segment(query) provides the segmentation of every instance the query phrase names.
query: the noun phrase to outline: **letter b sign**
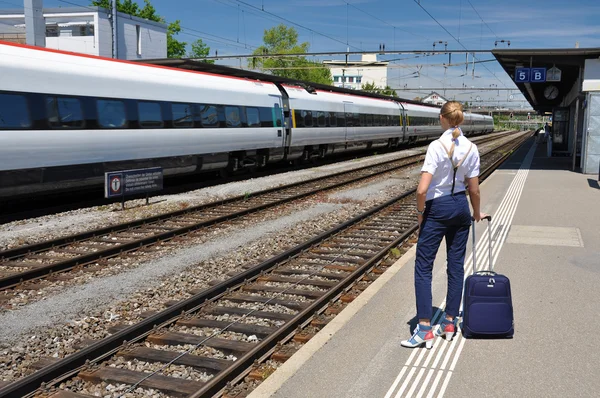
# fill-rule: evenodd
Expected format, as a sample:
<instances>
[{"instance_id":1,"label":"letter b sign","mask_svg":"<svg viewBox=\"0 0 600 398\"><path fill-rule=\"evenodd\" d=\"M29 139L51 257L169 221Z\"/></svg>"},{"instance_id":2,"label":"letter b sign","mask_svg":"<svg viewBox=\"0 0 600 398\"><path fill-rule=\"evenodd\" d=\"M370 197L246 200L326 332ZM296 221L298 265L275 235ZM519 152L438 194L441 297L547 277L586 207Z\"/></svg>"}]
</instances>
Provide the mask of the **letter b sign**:
<instances>
[{"instance_id":1,"label":"letter b sign","mask_svg":"<svg viewBox=\"0 0 600 398\"><path fill-rule=\"evenodd\" d=\"M545 82L546 78L546 69L544 68L532 68L531 71L531 82L534 83L541 83Z\"/></svg>"}]
</instances>

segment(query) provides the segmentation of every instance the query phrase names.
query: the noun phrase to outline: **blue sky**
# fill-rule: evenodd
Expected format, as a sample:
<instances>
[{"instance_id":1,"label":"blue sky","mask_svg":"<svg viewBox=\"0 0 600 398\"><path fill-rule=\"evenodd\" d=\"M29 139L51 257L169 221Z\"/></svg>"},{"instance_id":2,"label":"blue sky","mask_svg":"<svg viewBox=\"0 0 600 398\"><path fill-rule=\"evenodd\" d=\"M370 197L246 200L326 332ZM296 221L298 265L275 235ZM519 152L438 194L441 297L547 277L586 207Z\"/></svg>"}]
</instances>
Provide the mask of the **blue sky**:
<instances>
[{"instance_id":1,"label":"blue sky","mask_svg":"<svg viewBox=\"0 0 600 398\"><path fill-rule=\"evenodd\" d=\"M449 49L492 49L496 40L510 40L512 48L573 48L578 41L580 47L600 47L600 2L596 0L502 0L420 0L422 8L413 0L155 0L151 0L158 13L169 21L180 20L183 30L178 39L191 43L199 37L211 47L211 56L217 50L220 55L247 54L261 44L264 31L280 23L291 25L279 16L304 27L296 26L300 41L309 42L311 52L346 51L347 43L351 50L379 50L379 43L385 43L386 50L429 50L434 41L447 41ZM395 87L407 87L418 89L400 96L411 97L419 95L418 88L437 87L491 87L516 87L496 61L475 65L475 71L469 66L465 77L465 54L453 56L452 63L464 63L444 69L441 64L448 62L448 55L415 58L409 55L380 56L380 60L395 60L389 72L390 86ZM477 96L490 103L507 99L510 93L501 91L475 92L457 94L457 99L468 100ZM89 5L89 0L44 0L44 7ZM10 3L22 4L22 0L0 0L0 8L15 8ZM478 60L494 59L490 53L476 54ZM522 99L516 90L513 99ZM430 13L448 32L443 29L426 11ZM228 61L228 64L239 65L239 61ZM457 93L448 90L447 94L451 97ZM498 44L503 49L507 44ZM333 59L329 56L320 59Z\"/></svg>"}]
</instances>

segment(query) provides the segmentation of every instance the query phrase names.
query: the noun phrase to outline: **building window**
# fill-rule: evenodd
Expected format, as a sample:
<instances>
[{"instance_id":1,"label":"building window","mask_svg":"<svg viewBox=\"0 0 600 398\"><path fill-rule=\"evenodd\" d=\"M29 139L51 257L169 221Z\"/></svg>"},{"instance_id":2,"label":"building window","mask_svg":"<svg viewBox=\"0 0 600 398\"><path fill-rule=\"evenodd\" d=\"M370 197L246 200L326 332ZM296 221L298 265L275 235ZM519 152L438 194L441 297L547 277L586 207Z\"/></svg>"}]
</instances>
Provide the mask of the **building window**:
<instances>
[{"instance_id":1,"label":"building window","mask_svg":"<svg viewBox=\"0 0 600 398\"><path fill-rule=\"evenodd\" d=\"M357 83L361 83L362 82L362 78L363 77L360 76L356 77L356 81Z\"/></svg>"},{"instance_id":2,"label":"building window","mask_svg":"<svg viewBox=\"0 0 600 398\"><path fill-rule=\"evenodd\" d=\"M46 28L46 37L58 37L59 35L59 30L57 25L47 25Z\"/></svg>"},{"instance_id":3,"label":"building window","mask_svg":"<svg viewBox=\"0 0 600 398\"><path fill-rule=\"evenodd\" d=\"M348 82L353 83L354 81L354 77L348 77Z\"/></svg>"},{"instance_id":4,"label":"building window","mask_svg":"<svg viewBox=\"0 0 600 398\"><path fill-rule=\"evenodd\" d=\"M141 55L141 29L140 25L136 25L136 31L137 49L137 55Z\"/></svg>"},{"instance_id":5,"label":"building window","mask_svg":"<svg viewBox=\"0 0 600 398\"><path fill-rule=\"evenodd\" d=\"M334 82L339 82L340 78L339 76L334 76Z\"/></svg>"}]
</instances>

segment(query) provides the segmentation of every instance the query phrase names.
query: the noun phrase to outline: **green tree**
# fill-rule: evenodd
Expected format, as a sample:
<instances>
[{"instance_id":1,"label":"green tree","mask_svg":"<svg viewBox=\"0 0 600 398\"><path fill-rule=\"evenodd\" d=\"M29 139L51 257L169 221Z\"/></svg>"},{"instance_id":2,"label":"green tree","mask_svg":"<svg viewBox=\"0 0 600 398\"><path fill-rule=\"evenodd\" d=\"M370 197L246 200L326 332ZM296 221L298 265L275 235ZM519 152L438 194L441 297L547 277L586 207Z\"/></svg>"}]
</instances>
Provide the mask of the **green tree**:
<instances>
[{"instance_id":1,"label":"green tree","mask_svg":"<svg viewBox=\"0 0 600 398\"><path fill-rule=\"evenodd\" d=\"M181 32L180 20L177 20L168 25L167 32L167 58L180 58L185 57L186 51L186 42L179 41L173 37Z\"/></svg>"},{"instance_id":2,"label":"green tree","mask_svg":"<svg viewBox=\"0 0 600 398\"><path fill-rule=\"evenodd\" d=\"M372 82L368 82L362 85L362 90L365 91L394 97L398 97L397 92L388 86L387 84L385 88L383 88L379 87Z\"/></svg>"},{"instance_id":3,"label":"green tree","mask_svg":"<svg viewBox=\"0 0 600 398\"><path fill-rule=\"evenodd\" d=\"M268 71L274 75L298 80L302 80L317 83L331 85L333 81L330 70L322 66L320 63L308 60L304 57L300 56L286 58L284 57L267 57L253 58L248 61L248 65L253 68L261 68ZM256 49L253 53L257 55L270 54L287 54L304 53L308 52L309 46L308 42L298 44L298 32L293 28L281 24L265 31L263 38L264 44Z\"/></svg>"},{"instance_id":4,"label":"green tree","mask_svg":"<svg viewBox=\"0 0 600 398\"><path fill-rule=\"evenodd\" d=\"M117 10L120 12L157 22L166 23L165 19L160 16L156 13L156 10L149 0L144 0L144 7L140 9L138 4L133 0L117 0ZM167 57L172 58L180 58L185 56L185 48L187 44L186 42L178 41L175 37L181 30L180 21L177 20L167 25ZM110 10L112 6L111 0L93 0L91 5L105 8Z\"/></svg>"},{"instance_id":5,"label":"green tree","mask_svg":"<svg viewBox=\"0 0 600 398\"><path fill-rule=\"evenodd\" d=\"M197 59L205 58L209 55L210 51L210 47L205 44L202 40L203 39L199 39L190 45L192 51L188 53L187 57ZM203 62L213 64L216 62L213 60L204 60Z\"/></svg>"}]
</instances>

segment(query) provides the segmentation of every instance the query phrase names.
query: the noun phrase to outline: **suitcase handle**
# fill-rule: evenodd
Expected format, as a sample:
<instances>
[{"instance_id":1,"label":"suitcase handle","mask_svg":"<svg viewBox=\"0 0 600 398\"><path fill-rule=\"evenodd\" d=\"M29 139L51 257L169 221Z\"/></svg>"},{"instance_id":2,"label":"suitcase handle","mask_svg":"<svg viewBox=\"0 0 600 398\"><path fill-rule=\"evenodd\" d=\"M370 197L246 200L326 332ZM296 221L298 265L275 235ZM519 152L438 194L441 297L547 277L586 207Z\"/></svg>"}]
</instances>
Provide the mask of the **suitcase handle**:
<instances>
[{"instance_id":1,"label":"suitcase handle","mask_svg":"<svg viewBox=\"0 0 600 398\"><path fill-rule=\"evenodd\" d=\"M488 219L488 235L489 257L489 262L488 271L481 271L484 272L490 272L495 274L493 270L492 255L492 240L491 235L492 231L491 226L491 219L492 219L491 215L488 215L482 219ZM476 247L475 224L474 219L472 216L472 243L473 249L472 247L473 267L472 274L475 274L476 270Z\"/></svg>"}]
</instances>

